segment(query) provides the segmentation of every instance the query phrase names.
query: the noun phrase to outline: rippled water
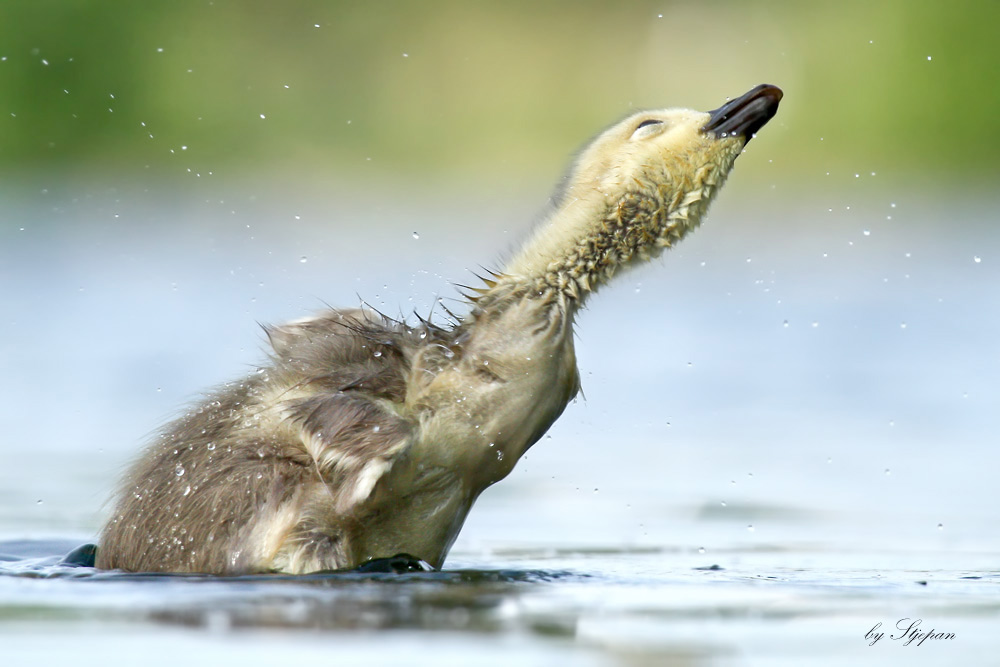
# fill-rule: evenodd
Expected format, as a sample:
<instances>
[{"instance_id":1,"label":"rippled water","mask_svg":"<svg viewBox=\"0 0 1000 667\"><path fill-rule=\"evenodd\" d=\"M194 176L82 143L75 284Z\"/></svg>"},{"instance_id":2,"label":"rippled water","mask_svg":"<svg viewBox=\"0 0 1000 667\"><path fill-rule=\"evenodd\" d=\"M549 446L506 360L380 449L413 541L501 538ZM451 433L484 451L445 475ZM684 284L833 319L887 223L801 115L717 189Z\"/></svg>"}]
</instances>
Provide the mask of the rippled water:
<instances>
[{"instance_id":1,"label":"rippled water","mask_svg":"<svg viewBox=\"0 0 1000 667\"><path fill-rule=\"evenodd\" d=\"M228 661L261 664L311 659L348 664L760 664L996 664L1000 615L1000 545L996 474L1000 363L1000 235L994 230L998 203L981 197L841 192L790 200L780 192L746 193L731 185L701 231L661 261L626 276L594 299L579 321L578 352L585 394L503 483L489 490L475 507L443 572L396 575L339 574L232 578L126 575L58 565L64 554L94 537L112 481L152 429L200 390L243 373L262 356L256 322L290 320L323 305L355 305L358 295L389 312L426 311L480 263L488 265L522 234L534 208L495 201L417 198L420 214L401 200L358 206L356 195L295 196L234 188L205 199L97 189L10 192L0 223L0 429L0 654L9 665L67 660L80 665ZM904 617L956 637L914 645L888 637ZM872 647L864 635L878 622L888 632Z\"/></svg>"},{"instance_id":2,"label":"rippled water","mask_svg":"<svg viewBox=\"0 0 1000 667\"><path fill-rule=\"evenodd\" d=\"M4 622L0 629L5 654L27 661L40 650L69 659L84 649L104 661L138 638L162 648L143 662L165 665L194 650L220 658L224 652L256 664L326 655L328 660L454 664L475 661L502 665L514 660L541 665L570 660L575 664L751 664L776 661L805 664L884 664L904 660L918 664L950 664L957 655L973 658L994 645L1000 582L995 555L919 554L770 548L723 551L709 555L678 548L499 550L484 558L489 565L455 562L444 572L401 574L217 577L128 574L59 566L57 556L35 556L71 545L52 541L32 543L0 543L6 562L0 564ZM879 620L886 628L904 618L923 619L923 629L956 634L952 640L884 640L869 647L863 637Z\"/></svg>"}]
</instances>

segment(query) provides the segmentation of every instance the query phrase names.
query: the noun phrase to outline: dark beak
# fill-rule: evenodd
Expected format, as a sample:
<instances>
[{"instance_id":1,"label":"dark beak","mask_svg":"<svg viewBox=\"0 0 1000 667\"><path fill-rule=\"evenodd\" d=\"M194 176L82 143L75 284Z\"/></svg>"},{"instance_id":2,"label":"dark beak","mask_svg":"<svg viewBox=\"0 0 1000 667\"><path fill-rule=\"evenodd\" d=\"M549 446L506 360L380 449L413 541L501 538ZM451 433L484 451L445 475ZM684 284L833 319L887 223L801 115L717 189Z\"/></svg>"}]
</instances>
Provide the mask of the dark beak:
<instances>
[{"instance_id":1,"label":"dark beak","mask_svg":"<svg viewBox=\"0 0 1000 667\"><path fill-rule=\"evenodd\" d=\"M778 87L767 84L761 84L743 95L710 112L710 118L707 124L700 129L704 133L713 133L716 137L729 136L743 136L747 142L775 115L783 93Z\"/></svg>"}]
</instances>

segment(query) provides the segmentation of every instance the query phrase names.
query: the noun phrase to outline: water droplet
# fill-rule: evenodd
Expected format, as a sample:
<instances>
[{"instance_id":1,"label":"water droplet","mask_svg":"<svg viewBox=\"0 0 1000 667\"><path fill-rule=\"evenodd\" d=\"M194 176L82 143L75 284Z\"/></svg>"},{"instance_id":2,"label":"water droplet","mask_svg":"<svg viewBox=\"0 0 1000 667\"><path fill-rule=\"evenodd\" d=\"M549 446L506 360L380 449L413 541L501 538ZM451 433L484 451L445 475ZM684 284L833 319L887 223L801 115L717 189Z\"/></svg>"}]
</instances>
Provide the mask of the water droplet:
<instances>
[{"instance_id":1,"label":"water droplet","mask_svg":"<svg viewBox=\"0 0 1000 667\"><path fill-rule=\"evenodd\" d=\"M262 119L266 119L266 118L265 114L261 114L258 116Z\"/></svg>"},{"instance_id":2,"label":"water droplet","mask_svg":"<svg viewBox=\"0 0 1000 667\"><path fill-rule=\"evenodd\" d=\"M943 523L940 523L936 525L938 530L943 530L944 526L943 527Z\"/></svg>"},{"instance_id":3,"label":"water droplet","mask_svg":"<svg viewBox=\"0 0 1000 667\"><path fill-rule=\"evenodd\" d=\"M190 494L191 490L191 486L189 485L187 485L184 490L183 493L184 496L188 496Z\"/></svg>"},{"instance_id":4,"label":"water droplet","mask_svg":"<svg viewBox=\"0 0 1000 667\"><path fill-rule=\"evenodd\" d=\"M884 470L884 474L887 476L891 475L891 471L888 467Z\"/></svg>"},{"instance_id":5,"label":"water droplet","mask_svg":"<svg viewBox=\"0 0 1000 667\"><path fill-rule=\"evenodd\" d=\"M402 57L404 58L408 58L409 56L409 54L404 52L403 54L402 52Z\"/></svg>"},{"instance_id":6,"label":"water droplet","mask_svg":"<svg viewBox=\"0 0 1000 667\"><path fill-rule=\"evenodd\" d=\"M497 450L497 459L498 461L502 461L504 457L504 455L503 451L499 450Z\"/></svg>"},{"instance_id":7,"label":"water droplet","mask_svg":"<svg viewBox=\"0 0 1000 667\"><path fill-rule=\"evenodd\" d=\"M974 256L974 262L978 264L979 263L981 263L981 257L977 256Z\"/></svg>"},{"instance_id":8,"label":"water droplet","mask_svg":"<svg viewBox=\"0 0 1000 667\"><path fill-rule=\"evenodd\" d=\"M753 532L754 530L754 526L751 524L750 523L747 527L747 529L749 532Z\"/></svg>"},{"instance_id":9,"label":"water droplet","mask_svg":"<svg viewBox=\"0 0 1000 667\"><path fill-rule=\"evenodd\" d=\"M418 232L414 231L412 234L412 238L415 240L419 240L420 236Z\"/></svg>"},{"instance_id":10,"label":"water droplet","mask_svg":"<svg viewBox=\"0 0 1000 667\"><path fill-rule=\"evenodd\" d=\"M206 446L209 451L211 451L215 450L216 446L217 445L213 442L209 442Z\"/></svg>"},{"instance_id":11,"label":"water droplet","mask_svg":"<svg viewBox=\"0 0 1000 667\"><path fill-rule=\"evenodd\" d=\"M379 425L375 425L372 429L373 432L376 433L380 432L380 427Z\"/></svg>"},{"instance_id":12,"label":"water droplet","mask_svg":"<svg viewBox=\"0 0 1000 667\"><path fill-rule=\"evenodd\" d=\"M727 505L726 501L721 501L721 505L722 507L726 507Z\"/></svg>"},{"instance_id":13,"label":"water droplet","mask_svg":"<svg viewBox=\"0 0 1000 667\"><path fill-rule=\"evenodd\" d=\"M871 233L870 230L865 229L867 230L863 230L863 235L866 236L870 236Z\"/></svg>"},{"instance_id":14,"label":"water droplet","mask_svg":"<svg viewBox=\"0 0 1000 667\"><path fill-rule=\"evenodd\" d=\"M175 468L175 473L177 477L182 476L185 474L185 470L182 464L177 464Z\"/></svg>"},{"instance_id":15,"label":"water droplet","mask_svg":"<svg viewBox=\"0 0 1000 667\"><path fill-rule=\"evenodd\" d=\"M700 554L704 554L706 553L706 549L703 547L699 547L698 552Z\"/></svg>"},{"instance_id":16,"label":"water droplet","mask_svg":"<svg viewBox=\"0 0 1000 667\"><path fill-rule=\"evenodd\" d=\"M36 502L36 505L41 505L43 504L43 500L42 499L38 499Z\"/></svg>"},{"instance_id":17,"label":"water droplet","mask_svg":"<svg viewBox=\"0 0 1000 667\"><path fill-rule=\"evenodd\" d=\"M303 264L306 263L307 263L308 259L307 256L302 256L299 260L299 262Z\"/></svg>"}]
</instances>

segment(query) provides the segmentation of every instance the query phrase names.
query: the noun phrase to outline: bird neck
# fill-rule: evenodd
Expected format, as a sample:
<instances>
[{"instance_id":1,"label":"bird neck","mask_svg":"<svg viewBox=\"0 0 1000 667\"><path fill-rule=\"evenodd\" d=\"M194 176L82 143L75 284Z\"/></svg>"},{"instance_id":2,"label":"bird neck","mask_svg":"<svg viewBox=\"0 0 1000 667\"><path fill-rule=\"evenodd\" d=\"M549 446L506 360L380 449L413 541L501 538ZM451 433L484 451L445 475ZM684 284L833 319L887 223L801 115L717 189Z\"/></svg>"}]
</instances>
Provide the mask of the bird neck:
<instances>
[{"instance_id":1,"label":"bird neck","mask_svg":"<svg viewBox=\"0 0 1000 667\"><path fill-rule=\"evenodd\" d=\"M711 188L682 189L668 201L662 193L670 194L668 188L660 188L654 193L628 192L614 200L591 203L581 200L574 200L563 206L540 228L503 271L503 279L517 282L540 294L554 290L562 293L578 305L611 279L617 271L639 261L651 259L681 240L687 233L697 227L711 197Z\"/></svg>"}]
</instances>

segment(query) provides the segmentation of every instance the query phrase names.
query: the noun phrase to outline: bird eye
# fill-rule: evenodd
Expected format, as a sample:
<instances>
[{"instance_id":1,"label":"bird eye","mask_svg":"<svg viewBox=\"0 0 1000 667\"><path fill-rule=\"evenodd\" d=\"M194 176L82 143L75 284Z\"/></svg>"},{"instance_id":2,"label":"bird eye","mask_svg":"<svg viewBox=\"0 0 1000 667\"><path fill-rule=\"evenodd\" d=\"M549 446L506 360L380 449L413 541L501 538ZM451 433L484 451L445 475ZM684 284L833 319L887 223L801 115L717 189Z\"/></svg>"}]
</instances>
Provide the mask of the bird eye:
<instances>
[{"instance_id":1,"label":"bird eye","mask_svg":"<svg viewBox=\"0 0 1000 667\"><path fill-rule=\"evenodd\" d=\"M663 121L654 119L649 119L640 123L635 129L632 136L634 138L648 135L652 133L652 128L663 124Z\"/></svg>"}]
</instances>

